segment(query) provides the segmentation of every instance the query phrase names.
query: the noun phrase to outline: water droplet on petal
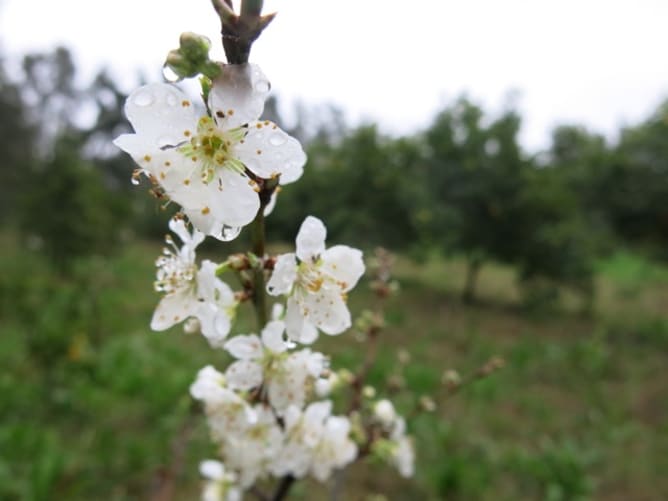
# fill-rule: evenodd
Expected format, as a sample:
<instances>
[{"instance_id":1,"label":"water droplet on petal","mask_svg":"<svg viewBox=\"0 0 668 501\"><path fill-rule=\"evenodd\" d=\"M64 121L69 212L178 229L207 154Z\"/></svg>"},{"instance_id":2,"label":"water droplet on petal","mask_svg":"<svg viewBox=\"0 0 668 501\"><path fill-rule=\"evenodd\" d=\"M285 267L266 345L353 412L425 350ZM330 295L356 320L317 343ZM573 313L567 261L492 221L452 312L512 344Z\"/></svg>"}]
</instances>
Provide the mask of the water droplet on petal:
<instances>
[{"instance_id":1,"label":"water droplet on petal","mask_svg":"<svg viewBox=\"0 0 668 501\"><path fill-rule=\"evenodd\" d=\"M256 91L261 93L265 93L269 92L270 88L270 83L268 80L264 79L259 79L255 84L255 89Z\"/></svg>"},{"instance_id":2,"label":"water droplet on petal","mask_svg":"<svg viewBox=\"0 0 668 501\"><path fill-rule=\"evenodd\" d=\"M143 107L151 105L154 101L154 96L150 92L146 91L139 91L133 98L133 102L135 105Z\"/></svg>"},{"instance_id":3,"label":"water droplet on petal","mask_svg":"<svg viewBox=\"0 0 668 501\"><path fill-rule=\"evenodd\" d=\"M273 146L280 146L286 143L287 139L285 135L283 134L277 133L273 133L269 138L269 143Z\"/></svg>"},{"instance_id":4,"label":"water droplet on petal","mask_svg":"<svg viewBox=\"0 0 668 501\"><path fill-rule=\"evenodd\" d=\"M168 82L174 83L180 81L184 78L181 77L172 70L169 66L165 65L162 71L164 79Z\"/></svg>"},{"instance_id":5,"label":"water droplet on petal","mask_svg":"<svg viewBox=\"0 0 668 501\"><path fill-rule=\"evenodd\" d=\"M157 140L157 146L162 149L166 147L171 147L175 146L180 142L175 137L171 136L160 136Z\"/></svg>"},{"instance_id":6,"label":"water droplet on petal","mask_svg":"<svg viewBox=\"0 0 668 501\"><path fill-rule=\"evenodd\" d=\"M179 100L176 95L170 93L170 94L167 95L166 101L168 105L173 107L177 105L179 102Z\"/></svg>"},{"instance_id":7,"label":"water droplet on petal","mask_svg":"<svg viewBox=\"0 0 668 501\"><path fill-rule=\"evenodd\" d=\"M241 227L236 227L227 225L223 225L220 236L222 241L230 241L236 238L240 233L242 229Z\"/></svg>"}]
</instances>

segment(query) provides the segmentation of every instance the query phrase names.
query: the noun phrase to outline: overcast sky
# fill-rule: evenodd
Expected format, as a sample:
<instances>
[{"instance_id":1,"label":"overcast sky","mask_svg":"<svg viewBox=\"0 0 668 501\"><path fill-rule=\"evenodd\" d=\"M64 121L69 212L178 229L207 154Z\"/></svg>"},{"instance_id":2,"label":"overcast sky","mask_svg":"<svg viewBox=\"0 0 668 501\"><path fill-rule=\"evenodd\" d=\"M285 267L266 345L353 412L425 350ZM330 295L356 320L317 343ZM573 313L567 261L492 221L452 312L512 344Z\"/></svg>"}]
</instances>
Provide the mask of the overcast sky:
<instances>
[{"instance_id":1,"label":"overcast sky","mask_svg":"<svg viewBox=\"0 0 668 501\"><path fill-rule=\"evenodd\" d=\"M331 102L343 107L351 123L375 119L387 133L408 133L428 126L435 112L464 92L492 111L501 109L508 91L520 91L518 105L525 119L522 134L523 144L532 149L546 145L550 128L559 123L582 123L598 131L612 133L623 123L632 123L646 117L668 93L668 0L265 0L265 10L280 13L253 48L252 61L261 65L277 93L287 101L297 98L311 104ZM140 69L150 81L158 81L165 52L177 46L179 33L192 30L212 38L218 58L224 59L218 43L219 23L207 0L0 0L0 43L4 53L16 54L33 50L48 50L60 43L71 48L84 75L91 76L97 68L108 66L129 91Z\"/></svg>"}]
</instances>

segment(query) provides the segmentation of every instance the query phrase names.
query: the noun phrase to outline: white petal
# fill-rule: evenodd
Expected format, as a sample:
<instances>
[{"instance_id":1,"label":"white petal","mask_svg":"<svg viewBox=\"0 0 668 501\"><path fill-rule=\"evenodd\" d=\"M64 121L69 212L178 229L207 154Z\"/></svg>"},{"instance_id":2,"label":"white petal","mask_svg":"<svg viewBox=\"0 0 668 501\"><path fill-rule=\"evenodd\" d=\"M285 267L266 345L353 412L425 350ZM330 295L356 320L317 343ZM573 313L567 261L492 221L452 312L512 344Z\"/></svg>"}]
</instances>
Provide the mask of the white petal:
<instances>
[{"instance_id":1,"label":"white petal","mask_svg":"<svg viewBox=\"0 0 668 501\"><path fill-rule=\"evenodd\" d=\"M317 218L309 215L302 224L296 238L296 254L299 259L303 261L314 261L325 249L326 229L322 221Z\"/></svg>"},{"instance_id":2,"label":"white petal","mask_svg":"<svg viewBox=\"0 0 668 501\"><path fill-rule=\"evenodd\" d=\"M269 321L261 333L262 341L265 347L274 353L281 353L287 350L287 345L283 337L285 330L285 324L281 321Z\"/></svg>"},{"instance_id":3,"label":"white petal","mask_svg":"<svg viewBox=\"0 0 668 501\"><path fill-rule=\"evenodd\" d=\"M201 331L213 348L223 348L225 340L231 329L231 319L225 310L221 309L210 303L200 303L196 316L200 320Z\"/></svg>"},{"instance_id":4,"label":"white petal","mask_svg":"<svg viewBox=\"0 0 668 501\"><path fill-rule=\"evenodd\" d=\"M179 322L195 314L198 306L198 303L193 295L186 291L177 291L177 292L165 295L158 304L152 318L150 326L152 330L157 331L165 330Z\"/></svg>"},{"instance_id":5,"label":"white petal","mask_svg":"<svg viewBox=\"0 0 668 501\"><path fill-rule=\"evenodd\" d=\"M261 122L251 122L243 143L236 144L234 148L234 155L240 159L250 170L260 177L267 179L280 175L281 185L296 181L303 172L303 167L306 162L306 156L299 142L279 128L274 123L267 121Z\"/></svg>"},{"instance_id":6,"label":"white petal","mask_svg":"<svg viewBox=\"0 0 668 501\"><path fill-rule=\"evenodd\" d=\"M305 389L303 381L296 381L291 377L286 376L284 377L275 377L268 382L268 398L273 408L280 414L286 409L291 406L296 406L300 408L303 406L305 398Z\"/></svg>"},{"instance_id":7,"label":"white petal","mask_svg":"<svg viewBox=\"0 0 668 501\"><path fill-rule=\"evenodd\" d=\"M304 318L302 310L296 300L291 296L287 301L287 310L285 318L286 330L288 337L293 340L305 344L311 344L317 339L318 335L317 330L313 324Z\"/></svg>"},{"instance_id":8,"label":"white petal","mask_svg":"<svg viewBox=\"0 0 668 501\"><path fill-rule=\"evenodd\" d=\"M229 340L223 347L234 357L238 359L245 360L259 359L263 356L262 343L260 339L257 335L254 334L250 335L238 335Z\"/></svg>"},{"instance_id":9,"label":"white petal","mask_svg":"<svg viewBox=\"0 0 668 501\"><path fill-rule=\"evenodd\" d=\"M224 464L219 461L213 460L205 460L200 463L199 468L200 473L203 477L214 480L219 480L223 479L225 472Z\"/></svg>"},{"instance_id":10,"label":"white petal","mask_svg":"<svg viewBox=\"0 0 668 501\"><path fill-rule=\"evenodd\" d=\"M267 292L271 295L275 296L289 293L297 277L297 265L295 255L291 253L278 256L270 279L267 285Z\"/></svg>"},{"instance_id":11,"label":"white petal","mask_svg":"<svg viewBox=\"0 0 668 501\"><path fill-rule=\"evenodd\" d=\"M217 238L221 239L220 234L216 234L212 231L221 227L220 223L233 227L242 227L253 221L260 206L259 196L255 191L248 177L226 168L220 168L212 182L205 184L195 176L189 186L182 185L170 195L173 200L183 206L193 225L201 231Z\"/></svg>"},{"instance_id":12,"label":"white petal","mask_svg":"<svg viewBox=\"0 0 668 501\"><path fill-rule=\"evenodd\" d=\"M270 88L269 81L257 65L251 64L242 64L240 65L224 65L221 75L213 81L213 86L209 95L209 107L219 126L225 129L234 128L258 119L263 112L265 100Z\"/></svg>"},{"instance_id":13,"label":"white petal","mask_svg":"<svg viewBox=\"0 0 668 501\"><path fill-rule=\"evenodd\" d=\"M340 291L336 289L329 289L321 288L318 293L310 294L305 295L299 305L301 313L307 320L311 322L318 328L327 334L332 335L340 334L351 326L351 317L347 306L341 295Z\"/></svg>"},{"instance_id":14,"label":"white petal","mask_svg":"<svg viewBox=\"0 0 668 501\"><path fill-rule=\"evenodd\" d=\"M321 401L312 403L308 406L304 413L304 421L311 425L315 425L322 424L325 419L331 414L332 407L332 403L329 399L324 401Z\"/></svg>"},{"instance_id":15,"label":"white petal","mask_svg":"<svg viewBox=\"0 0 668 501\"><path fill-rule=\"evenodd\" d=\"M276 189L272 194L270 198L269 202L265 207L264 211L264 215L265 217L270 215L273 211L276 205L278 195L278 191Z\"/></svg>"},{"instance_id":16,"label":"white petal","mask_svg":"<svg viewBox=\"0 0 668 501\"><path fill-rule=\"evenodd\" d=\"M262 383L262 367L256 362L249 360L238 360L229 366L225 373L227 383L230 388L245 391L260 386Z\"/></svg>"},{"instance_id":17,"label":"white petal","mask_svg":"<svg viewBox=\"0 0 668 501\"><path fill-rule=\"evenodd\" d=\"M325 251L322 256L322 261L321 270L325 272L334 278L340 286L343 292L346 292L353 288L365 271L363 256L361 251L344 245L338 245L330 248Z\"/></svg>"},{"instance_id":18,"label":"white petal","mask_svg":"<svg viewBox=\"0 0 668 501\"><path fill-rule=\"evenodd\" d=\"M209 260L203 260L197 277L198 289L197 293L199 298L212 303L221 308L229 308L235 306L236 302L232 289L224 282L216 276L216 271L219 265Z\"/></svg>"},{"instance_id":19,"label":"white petal","mask_svg":"<svg viewBox=\"0 0 668 501\"><path fill-rule=\"evenodd\" d=\"M162 83L153 83L139 88L132 92L125 103L125 113L140 140L152 151L158 151L163 147L169 145L174 146L188 139L185 132L189 131L188 135L195 131L198 117L193 105L185 95L174 86ZM128 145L127 139L118 138L116 145L122 148Z\"/></svg>"},{"instance_id":20,"label":"white petal","mask_svg":"<svg viewBox=\"0 0 668 501\"><path fill-rule=\"evenodd\" d=\"M197 246L204 240L205 236L204 234L195 229L194 229L192 235L189 231L184 220L180 218L172 218L169 222L169 227L171 231L178 235L185 247L187 246L194 251Z\"/></svg>"}]
</instances>

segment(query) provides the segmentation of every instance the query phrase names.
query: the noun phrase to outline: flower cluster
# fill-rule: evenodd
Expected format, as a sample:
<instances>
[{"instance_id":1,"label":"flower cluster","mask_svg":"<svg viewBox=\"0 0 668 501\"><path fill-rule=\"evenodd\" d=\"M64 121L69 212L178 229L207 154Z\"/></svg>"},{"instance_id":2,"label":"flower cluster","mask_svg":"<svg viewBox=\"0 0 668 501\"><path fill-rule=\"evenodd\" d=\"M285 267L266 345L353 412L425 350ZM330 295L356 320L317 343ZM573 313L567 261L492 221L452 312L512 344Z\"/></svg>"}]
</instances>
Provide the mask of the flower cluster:
<instances>
[{"instance_id":1,"label":"flower cluster","mask_svg":"<svg viewBox=\"0 0 668 501\"><path fill-rule=\"evenodd\" d=\"M119 136L114 142L138 163L133 180L145 175L153 185L153 190L181 209L168 225L181 243L168 234L167 245L158 259L155 289L162 295L150 323L152 330L163 331L183 321L186 332L201 332L212 347L227 352L232 361L222 373L212 366L202 368L190 389L192 397L202 403L220 460L202 461L200 469L206 480L202 499L236 501L259 480L269 477L298 479L309 475L324 482L337 470L372 452L395 466L403 476L413 474L413 442L405 434L405 423L388 400L353 404L345 415L336 415L330 395L338 389L362 385L349 371L332 372L328 357L306 346L315 342L320 331L328 335L339 335L353 326L346 298L366 270L361 251L341 244L326 249L326 226L314 216L306 217L297 234L295 251L277 256L247 254L229 258L221 265L208 260L197 263L196 249L208 235L223 241L234 239L246 225L265 216L275 201L278 186L294 182L301 176L306 157L300 144L270 121L260 119L270 84L258 66L247 64L220 65L219 72L207 58L207 73L215 76L203 80L204 107L199 107L172 84L148 84L130 94L124 110L135 132ZM252 299L260 320L259 333L230 335L239 305ZM265 320L264 294L283 299L270 321ZM235 291L219 277L230 270L238 274L243 289ZM182 43L182 50L171 61L187 56L188 43Z\"/></svg>"}]
</instances>

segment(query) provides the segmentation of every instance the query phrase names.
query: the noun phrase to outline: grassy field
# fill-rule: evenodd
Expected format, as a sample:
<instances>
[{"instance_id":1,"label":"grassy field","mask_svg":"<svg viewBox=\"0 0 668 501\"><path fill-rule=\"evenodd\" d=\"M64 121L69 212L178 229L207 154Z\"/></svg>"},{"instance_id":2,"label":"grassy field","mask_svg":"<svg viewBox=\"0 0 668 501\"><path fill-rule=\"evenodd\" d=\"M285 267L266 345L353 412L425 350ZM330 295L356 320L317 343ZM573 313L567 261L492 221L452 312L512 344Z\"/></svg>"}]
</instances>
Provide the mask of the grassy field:
<instances>
[{"instance_id":1,"label":"grassy field","mask_svg":"<svg viewBox=\"0 0 668 501\"><path fill-rule=\"evenodd\" d=\"M622 252L599 265L594 312L583 314L577 297L566 294L560 306L541 304L525 309L510 269L489 265L481 271L478 303L466 306L457 299L465 277L462 261L434 259L419 263L399 258L396 274L403 290L388 303L388 328L382 335L378 362L370 376L378 385L401 376L415 393L432 396L439 404L438 412L412 420L410 426L417 439L418 461L416 478L404 482L390 469L374 464L358 464L344 476L346 499L368 499L367 494L384 494L387 499L513 500L668 500L668 306L668 269ZM10 236L3 236L0 265L0 500L159 499L197 499L199 488L197 461L213 455L202 414L193 409L187 390L198 369L209 362L223 368L226 354L211 351L200 336L185 336L178 328L166 333L149 332L148 321L157 299L151 288L158 243L132 244L117 258L83 260L67 279L53 271L41 256L22 250ZM506 367L450 396L441 383L442 372L451 369L467 376L494 355L505 359ZM332 366L359 364L362 350L350 333L322 340L321 349L335 353ZM325 489L305 483L294 488L295 499L327 499ZM363 284L351 296L351 307L358 312L371 297ZM404 346L411 352L411 361L403 370L396 353ZM239 332L254 330L252 322L242 313ZM408 412L408 398L398 397L399 406Z\"/></svg>"}]
</instances>

